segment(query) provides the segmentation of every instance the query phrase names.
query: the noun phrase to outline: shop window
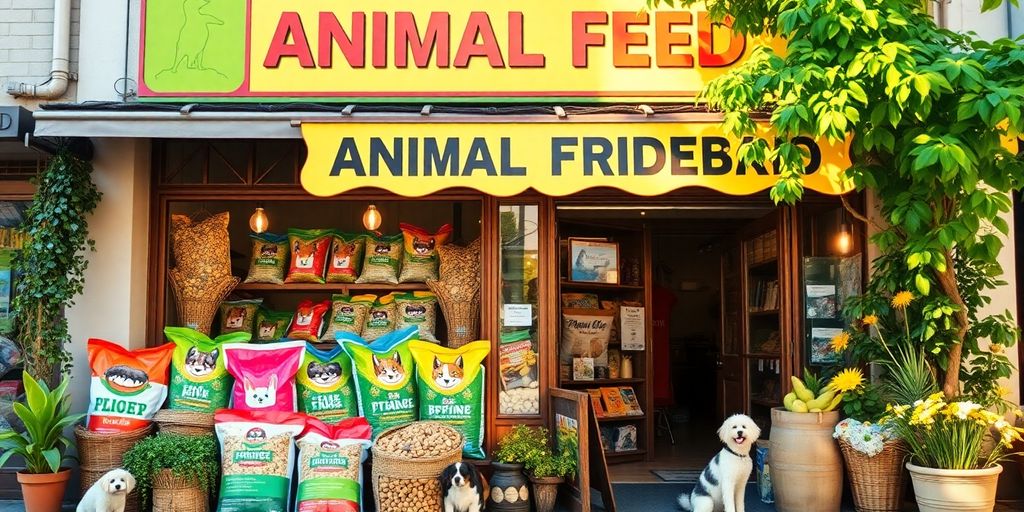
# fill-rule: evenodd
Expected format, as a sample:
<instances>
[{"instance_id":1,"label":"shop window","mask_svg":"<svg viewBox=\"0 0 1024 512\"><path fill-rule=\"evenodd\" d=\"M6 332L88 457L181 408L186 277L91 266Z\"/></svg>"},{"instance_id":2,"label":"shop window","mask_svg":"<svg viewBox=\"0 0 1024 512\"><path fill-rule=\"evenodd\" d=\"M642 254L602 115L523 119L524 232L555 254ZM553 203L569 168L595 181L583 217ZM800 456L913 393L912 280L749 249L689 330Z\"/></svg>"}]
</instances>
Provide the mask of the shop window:
<instances>
[{"instance_id":1,"label":"shop window","mask_svg":"<svg viewBox=\"0 0 1024 512\"><path fill-rule=\"evenodd\" d=\"M510 204L499 207L501 298L500 318L501 332L499 356L502 383L499 398L499 413L503 415L524 416L539 415L540 405L538 342L539 282L539 206L534 204Z\"/></svg>"},{"instance_id":2,"label":"shop window","mask_svg":"<svg viewBox=\"0 0 1024 512\"><path fill-rule=\"evenodd\" d=\"M254 157L254 184L259 185L270 185L293 184L298 182L298 176L301 164L305 159L305 147L290 140L268 140L255 145Z\"/></svg>"},{"instance_id":3,"label":"shop window","mask_svg":"<svg viewBox=\"0 0 1024 512\"><path fill-rule=\"evenodd\" d=\"M306 155L305 148L300 141L289 140L196 141L177 139L165 139L154 142L153 165L159 184L178 186L203 185L224 186L297 185L299 172Z\"/></svg>"}]
</instances>

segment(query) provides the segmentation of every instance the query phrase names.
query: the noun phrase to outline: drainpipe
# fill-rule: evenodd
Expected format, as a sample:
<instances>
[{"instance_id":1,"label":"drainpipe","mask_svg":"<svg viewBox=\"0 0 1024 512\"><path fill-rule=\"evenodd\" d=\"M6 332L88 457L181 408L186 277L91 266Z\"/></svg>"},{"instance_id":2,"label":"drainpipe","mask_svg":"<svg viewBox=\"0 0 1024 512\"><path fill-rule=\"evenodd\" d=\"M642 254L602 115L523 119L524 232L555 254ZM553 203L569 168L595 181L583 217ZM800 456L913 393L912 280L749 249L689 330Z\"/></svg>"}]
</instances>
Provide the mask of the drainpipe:
<instances>
[{"instance_id":1,"label":"drainpipe","mask_svg":"<svg viewBox=\"0 0 1024 512\"><path fill-rule=\"evenodd\" d=\"M54 0L53 40L52 49L53 53L51 69L48 80L41 84L35 85L22 82L9 82L6 87L7 93L15 97L20 97L46 99L54 99L62 97L66 92L70 76L69 68L71 11L71 0Z\"/></svg>"}]
</instances>

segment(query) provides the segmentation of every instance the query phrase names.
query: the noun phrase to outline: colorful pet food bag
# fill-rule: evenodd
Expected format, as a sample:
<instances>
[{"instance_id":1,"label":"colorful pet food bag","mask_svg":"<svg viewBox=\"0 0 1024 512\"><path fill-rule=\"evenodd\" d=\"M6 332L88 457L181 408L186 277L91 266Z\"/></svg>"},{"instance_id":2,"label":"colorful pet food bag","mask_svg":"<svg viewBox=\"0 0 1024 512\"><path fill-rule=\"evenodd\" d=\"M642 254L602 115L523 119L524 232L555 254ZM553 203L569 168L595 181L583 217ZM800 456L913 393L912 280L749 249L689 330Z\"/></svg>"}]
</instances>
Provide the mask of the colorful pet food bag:
<instances>
[{"instance_id":1,"label":"colorful pet food bag","mask_svg":"<svg viewBox=\"0 0 1024 512\"><path fill-rule=\"evenodd\" d=\"M256 315L262 303L262 299L252 299L250 300L226 301L221 303L220 308L221 319L220 328L220 333L223 334L238 332L252 333Z\"/></svg>"},{"instance_id":2,"label":"colorful pet food bag","mask_svg":"<svg viewBox=\"0 0 1024 512\"><path fill-rule=\"evenodd\" d=\"M285 338L294 316L292 312L284 311L274 311L266 309L260 309L257 313L256 319L255 334L253 338L253 342L262 343L275 342Z\"/></svg>"},{"instance_id":3,"label":"colorful pet food bag","mask_svg":"<svg viewBox=\"0 0 1024 512\"><path fill-rule=\"evenodd\" d=\"M415 338L416 332L414 328L388 333L369 345L362 338L343 332L337 334L338 342L352 360L359 407L359 415L365 417L373 428L374 436L391 427L415 421L418 413L416 389L413 380L414 362L408 347L409 341Z\"/></svg>"},{"instance_id":4,"label":"colorful pet food bag","mask_svg":"<svg viewBox=\"0 0 1024 512\"><path fill-rule=\"evenodd\" d=\"M397 284L401 262L403 242L403 235L382 236L374 235L367 235L365 239L365 251L363 267L356 283L378 283Z\"/></svg>"},{"instance_id":5,"label":"colorful pet food bag","mask_svg":"<svg viewBox=\"0 0 1024 512\"><path fill-rule=\"evenodd\" d=\"M268 233L250 234L252 241L252 252L249 271L244 283L257 283L280 284L284 283L285 271L288 262L288 236Z\"/></svg>"},{"instance_id":6,"label":"colorful pet food bag","mask_svg":"<svg viewBox=\"0 0 1024 512\"><path fill-rule=\"evenodd\" d=\"M372 430L365 418L357 417L344 420L336 425L328 425L314 418L308 419L306 430L297 442L299 454L298 485L295 512L358 512L362 510L363 481L362 468L369 448L372 444Z\"/></svg>"},{"instance_id":7,"label":"colorful pet food bag","mask_svg":"<svg viewBox=\"0 0 1024 512\"><path fill-rule=\"evenodd\" d=\"M395 296L396 308L396 324L395 329L399 330L410 326L418 328L418 339L437 343L438 341L435 335L437 312L437 298L433 293L421 291Z\"/></svg>"},{"instance_id":8,"label":"colorful pet food bag","mask_svg":"<svg viewBox=\"0 0 1024 512\"><path fill-rule=\"evenodd\" d=\"M457 349L446 348L426 341L414 340L409 342L409 347L416 365L417 389L419 400L419 419L425 421L431 420L443 422L460 431L465 438L463 457L481 459L486 458L483 450L484 422L484 402L485 372L482 363L490 351L490 342L485 340L471 342Z\"/></svg>"},{"instance_id":9,"label":"colorful pet food bag","mask_svg":"<svg viewBox=\"0 0 1024 512\"><path fill-rule=\"evenodd\" d=\"M354 283L358 277L363 263L366 243L365 235L359 234L346 234L342 233L332 236L331 250L328 262L326 281L333 283Z\"/></svg>"},{"instance_id":10,"label":"colorful pet food bag","mask_svg":"<svg viewBox=\"0 0 1024 512\"><path fill-rule=\"evenodd\" d=\"M361 337L368 342L372 342L384 335L396 330L397 304L395 300L396 293L392 293L378 298L373 304L369 311L362 329Z\"/></svg>"},{"instance_id":11,"label":"colorful pet food bag","mask_svg":"<svg viewBox=\"0 0 1024 512\"><path fill-rule=\"evenodd\" d=\"M127 432L148 426L166 399L168 392L169 369L175 344L169 343L153 348L130 351L114 343L98 339L88 339L87 350L91 370L90 399L88 410L87 428L91 431L105 433Z\"/></svg>"},{"instance_id":12,"label":"colorful pet food bag","mask_svg":"<svg viewBox=\"0 0 1024 512\"><path fill-rule=\"evenodd\" d=\"M334 346L330 351L323 351L310 344L306 348L302 363L296 378L299 395L299 411L329 423L334 423L346 418L357 416L358 407L352 371L351 359L340 346Z\"/></svg>"},{"instance_id":13,"label":"colorful pet food bag","mask_svg":"<svg viewBox=\"0 0 1024 512\"><path fill-rule=\"evenodd\" d=\"M347 332L359 336L362 332L367 317L377 298L375 295L369 294L354 296L336 294L332 296L331 311L327 328L321 337L321 341L336 341L336 332Z\"/></svg>"},{"instance_id":14,"label":"colorful pet food bag","mask_svg":"<svg viewBox=\"0 0 1024 512\"><path fill-rule=\"evenodd\" d=\"M327 258L331 243L332 231L320 229L316 230L289 229L288 234L289 246L291 250L291 255L288 273L285 282L290 283L306 282L311 283L324 283Z\"/></svg>"},{"instance_id":15,"label":"colorful pet food bag","mask_svg":"<svg viewBox=\"0 0 1024 512\"><path fill-rule=\"evenodd\" d=\"M309 341L316 341L319 339L324 326L324 319L327 313L331 308L331 301L325 301L315 304L309 300L303 300L298 306L286 336L288 338Z\"/></svg>"},{"instance_id":16,"label":"colorful pet food bag","mask_svg":"<svg viewBox=\"0 0 1024 512\"><path fill-rule=\"evenodd\" d=\"M174 410L212 412L227 407L230 401L230 394L232 379L225 368L223 350L224 344L249 342L251 334L242 332L225 334L212 339L200 332L186 327L165 327L164 334L175 346L172 358L168 408Z\"/></svg>"},{"instance_id":17,"label":"colorful pet food bag","mask_svg":"<svg viewBox=\"0 0 1024 512\"><path fill-rule=\"evenodd\" d=\"M294 471L295 457L294 438L304 430L307 418L303 415L287 412L269 412L222 410L215 414L215 430L220 444L222 471L217 512L288 512L291 499L291 479Z\"/></svg>"},{"instance_id":18,"label":"colorful pet food bag","mask_svg":"<svg viewBox=\"0 0 1024 512\"><path fill-rule=\"evenodd\" d=\"M431 234L427 230L410 224L403 223L399 225L403 235L403 258L399 282L424 282L438 279L438 263L437 248L447 242L452 232L452 227L447 224L438 229L436 233Z\"/></svg>"},{"instance_id":19,"label":"colorful pet food bag","mask_svg":"<svg viewBox=\"0 0 1024 512\"><path fill-rule=\"evenodd\" d=\"M306 344L300 340L267 344L230 344L223 347L226 369L235 378L231 398L231 408L239 410L295 412L297 407L296 390L294 379L302 360Z\"/></svg>"}]
</instances>

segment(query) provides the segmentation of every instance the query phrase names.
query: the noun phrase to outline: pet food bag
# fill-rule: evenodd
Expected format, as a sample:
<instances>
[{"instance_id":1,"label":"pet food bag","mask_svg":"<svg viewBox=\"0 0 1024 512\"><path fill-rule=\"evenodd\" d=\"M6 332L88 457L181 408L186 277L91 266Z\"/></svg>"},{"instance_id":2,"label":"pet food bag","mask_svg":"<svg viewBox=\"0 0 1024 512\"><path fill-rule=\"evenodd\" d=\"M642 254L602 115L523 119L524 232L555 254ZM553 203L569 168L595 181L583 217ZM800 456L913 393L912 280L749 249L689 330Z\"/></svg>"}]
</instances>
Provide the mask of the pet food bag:
<instances>
[{"instance_id":1,"label":"pet food bag","mask_svg":"<svg viewBox=\"0 0 1024 512\"><path fill-rule=\"evenodd\" d=\"M363 263L366 243L365 235L359 234L335 234L332 238L331 248L328 263L326 281L333 283L354 283L358 277Z\"/></svg>"},{"instance_id":2,"label":"pet food bag","mask_svg":"<svg viewBox=\"0 0 1024 512\"><path fill-rule=\"evenodd\" d=\"M366 342L371 342L388 333L393 332L396 328L397 315L398 309L395 300L396 293L391 293L377 299L369 310L362 331L361 336Z\"/></svg>"},{"instance_id":3,"label":"pet food bag","mask_svg":"<svg viewBox=\"0 0 1024 512\"><path fill-rule=\"evenodd\" d=\"M294 471L295 455L294 438L304 430L307 419L304 415L289 412L222 410L215 414L215 430L220 444L222 469L217 512L288 512L291 499L291 479Z\"/></svg>"},{"instance_id":4,"label":"pet food bag","mask_svg":"<svg viewBox=\"0 0 1024 512\"><path fill-rule=\"evenodd\" d=\"M337 334L338 342L352 360L360 415L366 418L372 427L375 436L388 428L417 420L418 415L416 390L413 381L414 362L408 344L416 336L416 329L409 328L387 334L370 344L358 336L343 332Z\"/></svg>"},{"instance_id":5,"label":"pet food bag","mask_svg":"<svg viewBox=\"0 0 1024 512\"><path fill-rule=\"evenodd\" d=\"M438 343L435 332L437 313L437 299L434 293L419 291L395 296L396 310L396 330L408 327L418 327L418 339Z\"/></svg>"},{"instance_id":6,"label":"pet food bag","mask_svg":"<svg viewBox=\"0 0 1024 512\"><path fill-rule=\"evenodd\" d=\"M574 357L594 358L594 366L607 367L607 350L615 314L613 310L563 309L563 317L561 347L559 352L562 364L571 364Z\"/></svg>"},{"instance_id":7,"label":"pet food bag","mask_svg":"<svg viewBox=\"0 0 1024 512\"><path fill-rule=\"evenodd\" d=\"M331 311L327 328L321 337L321 341L336 341L336 332L348 332L357 336L361 334L368 315L377 297L371 294L354 296L336 295L332 296Z\"/></svg>"},{"instance_id":8,"label":"pet food bag","mask_svg":"<svg viewBox=\"0 0 1024 512\"><path fill-rule=\"evenodd\" d=\"M302 360L306 344L301 341L287 341L268 344L231 344L223 346L226 370L235 378L231 396L232 409L239 410L295 412L297 407L296 390L294 379Z\"/></svg>"},{"instance_id":9,"label":"pet food bag","mask_svg":"<svg viewBox=\"0 0 1024 512\"><path fill-rule=\"evenodd\" d=\"M490 351L490 342L485 340L471 342L457 349L448 348L420 340L409 341L409 348L415 362L417 381L417 395L419 399L419 418L424 421L433 420L448 424L462 433L464 437L463 457L481 459L486 457L482 449L484 430L484 399L485 373L482 363Z\"/></svg>"},{"instance_id":10,"label":"pet food bag","mask_svg":"<svg viewBox=\"0 0 1024 512\"><path fill-rule=\"evenodd\" d=\"M316 341L319 339L324 326L324 319L331 306L330 300L314 304L311 300L303 300L298 306L286 336L288 338L309 341Z\"/></svg>"},{"instance_id":11,"label":"pet food bag","mask_svg":"<svg viewBox=\"0 0 1024 512\"><path fill-rule=\"evenodd\" d=\"M253 338L254 342L262 343L275 342L285 338L294 316L292 312L284 311L274 311L262 308L257 312L255 334Z\"/></svg>"},{"instance_id":12,"label":"pet food bag","mask_svg":"<svg viewBox=\"0 0 1024 512\"><path fill-rule=\"evenodd\" d=\"M284 283L285 269L288 263L288 236L268 233L250 234L252 241L252 252L249 271L244 283L259 283L280 284Z\"/></svg>"},{"instance_id":13,"label":"pet food bag","mask_svg":"<svg viewBox=\"0 0 1024 512\"><path fill-rule=\"evenodd\" d=\"M148 426L165 401L168 391L169 369L175 344L169 343L157 347L131 351L111 342L98 339L88 339L87 346L91 377L87 425L89 431L105 433L128 432Z\"/></svg>"},{"instance_id":14,"label":"pet food bag","mask_svg":"<svg viewBox=\"0 0 1024 512\"><path fill-rule=\"evenodd\" d=\"M397 284L403 248L403 235L397 235L387 236L371 234L366 236L365 242L366 246L362 270L356 282L361 283L378 283Z\"/></svg>"},{"instance_id":15,"label":"pet food bag","mask_svg":"<svg viewBox=\"0 0 1024 512\"><path fill-rule=\"evenodd\" d=\"M357 402L354 381L352 377L352 368L351 359L340 346L334 346L330 351L323 351L308 343L296 381L299 393L299 411L329 423L333 423L357 415Z\"/></svg>"},{"instance_id":16,"label":"pet food bag","mask_svg":"<svg viewBox=\"0 0 1024 512\"><path fill-rule=\"evenodd\" d=\"M452 227L446 223L433 234L422 228L409 224L403 223L399 225L403 235L403 256L401 272L399 278L399 282L424 282L438 279L438 263L437 248L447 242L452 232Z\"/></svg>"},{"instance_id":17,"label":"pet food bag","mask_svg":"<svg viewBox=\"0 0 1024 512\"><path fill-rule=\"evenodd\" d=\"M238 332L252 333L256 315L262 303L262 299L252 299L250 300L226 301L221 303L220 308L221 319L220 328L220 333L223 334Z\"/></svg>"},{"instance_id":18,"label":"pet food bag","mask_svg":"<svg viewBox=\"0 0 1024 512\"><path fill-rule=\"evenodd\" d=\"M336 425L329 425L314 418L308 419L306 430L297 442L299 455L298 484L295 512L358 512L362 510L363 481L362 468L369 448L372 444L372 430L365 418L357 417L344 420Z\"/></svg>"},{"instance_id":19,"label":"pet food bag","mask_svg":"<svg viewBox=\"0 0 1024 512\"><path fill-rule=\"evenodd\" d=\"M165 327L164 334L175 346L171 362L171 375L168 409L208 412L227 407L229 403L232 380L224 366L223 345L230 343L244 343L249 341L252 336L248 333L240 332L221 335L211 340L208 336L196 330L184 327Z\"/></svg>"},{"instance_id":20,"label":"pet food bag","mask_svg":"<svg viewBox=\"0 0 1024 512\"><path fill-rule=\"evenodd\" d=\"M332 231L320 229L314 230L288 229L289 246L291 250L291 255L288 273L285 282L290 283L306 282L311 283L324 283L327 258L331 243Z\"/></svg>"}]
</instances>

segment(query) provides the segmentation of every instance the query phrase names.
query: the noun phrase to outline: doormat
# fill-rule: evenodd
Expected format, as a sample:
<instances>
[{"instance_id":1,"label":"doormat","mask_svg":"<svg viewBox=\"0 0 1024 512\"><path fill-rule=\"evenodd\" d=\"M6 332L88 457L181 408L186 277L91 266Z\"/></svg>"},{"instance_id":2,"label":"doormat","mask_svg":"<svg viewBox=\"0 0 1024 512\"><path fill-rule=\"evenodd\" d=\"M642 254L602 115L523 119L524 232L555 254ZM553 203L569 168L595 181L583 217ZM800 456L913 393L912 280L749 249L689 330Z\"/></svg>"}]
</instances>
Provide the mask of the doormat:
<instances>
[{"instance_id":1,"label":"doormat","mask_svg":"<svg viewBox=\"0 0 1024 512\"><path fill-rule=\"evenodd\" d=\"M651 472L662 480L667 482L690 483L694 483L697 481L702 470L681 470L662 469L658 470L651 470Z\"/></svg>"}]
</instances>

